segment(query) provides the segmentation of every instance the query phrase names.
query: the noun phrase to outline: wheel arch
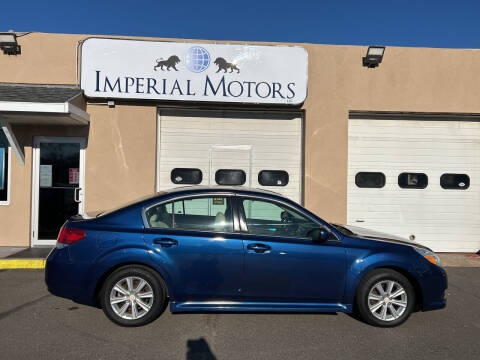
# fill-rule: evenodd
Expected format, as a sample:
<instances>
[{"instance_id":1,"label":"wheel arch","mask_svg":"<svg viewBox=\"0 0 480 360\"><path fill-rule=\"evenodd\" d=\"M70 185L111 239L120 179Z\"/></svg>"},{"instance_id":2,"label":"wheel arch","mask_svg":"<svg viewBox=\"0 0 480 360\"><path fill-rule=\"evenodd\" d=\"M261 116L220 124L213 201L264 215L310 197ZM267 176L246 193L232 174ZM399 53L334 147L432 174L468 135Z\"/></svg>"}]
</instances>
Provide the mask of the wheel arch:
<instances>
[{"instance_id":1,"label":"wheel arch","mask_svg":"<svg viewBox=\"0 0 480 360\"><path fill-rule=\"evenodd\" d=\"M144 268L152 272L162 280L165 285L167 298L170 298L171 291L168 283L165 278L159 270L147 264L141 262L135 261L129 261L119 263L107 269L98 279L95 286L93 293L93 297L92 301L95 306L100 307L100 295L103 285L108 277L114 272L119 269L125 267L134 266Z\"/></svg>"},{"instance_id":2,"label":"wheel arch","mask_svg":"<svg viewBox=\"0 0 480 360\"><path fill-rule=\"evenodd\" d=\"M401 267L393 265L385 265L381 266L375 267L368 269L363 275L356 285L354 295L353 302L353 306L356 307L356 300L359 287L363 279L365 279L372 271L382 269L389 269L397 272L401 274L406 277L408 281L412 284L415 294L415 310L420 310L423 306L423 296L422 289L419 282L413 274L407 270Z\"/></svg>"}]
</instances>

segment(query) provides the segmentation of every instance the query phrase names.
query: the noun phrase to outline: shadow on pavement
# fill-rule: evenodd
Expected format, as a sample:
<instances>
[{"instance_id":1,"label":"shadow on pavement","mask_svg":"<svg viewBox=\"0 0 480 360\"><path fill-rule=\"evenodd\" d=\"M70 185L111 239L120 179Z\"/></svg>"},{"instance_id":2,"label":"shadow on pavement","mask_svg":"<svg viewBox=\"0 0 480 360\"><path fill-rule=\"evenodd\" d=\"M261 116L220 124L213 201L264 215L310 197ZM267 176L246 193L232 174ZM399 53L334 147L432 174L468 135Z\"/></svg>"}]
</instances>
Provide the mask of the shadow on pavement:
<instances>
[{"instance_id":1,"label":"shadow on pavement","mask_svg":"<svg viewBox=\"0 0 480 360\"><path fill-rule=\"evenodd\" d=\"M197 340L187 340L187 349L186 360L215 360L217 359L210 349L210 348L207 342L204 338L201 338Z\"/></svg>"}]
</instances>

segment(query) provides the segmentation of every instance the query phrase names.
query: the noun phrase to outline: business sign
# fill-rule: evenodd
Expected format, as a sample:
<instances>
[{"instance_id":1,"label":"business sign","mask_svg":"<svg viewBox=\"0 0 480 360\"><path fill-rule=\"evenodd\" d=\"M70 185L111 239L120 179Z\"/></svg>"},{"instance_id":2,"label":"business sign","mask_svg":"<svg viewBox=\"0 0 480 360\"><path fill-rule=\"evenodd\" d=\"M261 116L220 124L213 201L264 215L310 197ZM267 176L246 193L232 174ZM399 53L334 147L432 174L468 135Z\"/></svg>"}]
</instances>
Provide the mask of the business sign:
<instances>
[{"instance_id":1,"label":"business sign","mask_svg":"<svg viewBox=\"0 0 480 360\"><path fill-rule=\"evenodd\" d=\"M308 57L305 48L293 46L261 46L242 44L205 44L90 38L83 42L81 52L81 86L87 97L96 98L167 100L275 104L300 104L304 102L307 94Z\"/></svg>"}]
</instances>

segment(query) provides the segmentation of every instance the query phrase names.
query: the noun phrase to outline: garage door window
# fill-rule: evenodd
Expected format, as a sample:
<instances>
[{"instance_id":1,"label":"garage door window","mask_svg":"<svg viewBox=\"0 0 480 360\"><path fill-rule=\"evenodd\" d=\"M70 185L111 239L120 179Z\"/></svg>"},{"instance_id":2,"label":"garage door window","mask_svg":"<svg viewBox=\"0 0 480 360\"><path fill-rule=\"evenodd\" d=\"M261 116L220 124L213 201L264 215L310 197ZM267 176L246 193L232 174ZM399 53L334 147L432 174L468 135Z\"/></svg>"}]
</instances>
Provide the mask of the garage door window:
<instances>
[{"instance_id":1,"label":"garage door window","mask_svg":"<svg viewBox=\"0 0 480 360\"><path fill-rule=\"evenodd\" d=\"M398 177L398 184L401 188L422 189L426 188L428 184L428 178L426 174L422 173L401 173Z\"/></svg>"},{"instance_id":2,"label":"garage door window","mask_svg":"<svg viewBox=\"0 0 480 360\"><path fill-rule=\"evenodd\" d=\"M357 187L364 188L383 188L385 185L386 179L384 174L380 172L360 172L356 174L355 179L355 183Z\"/></svg>"},{"instance_id":3,"label":"garage door window","mask_svg":"<svg viewBox=\"0 0 480 360\"><path fill-rule=\"evenodd\" d=\"M200 184L202 181L202 172L200 169L192 168L176 168L171 171L171 179L172 183L177 184Z\"/></svg>"},{"instance_id":4,"label":"garage door window","mask_svg":"<svg viewBox=\"0 0 480 360\"><path fill-rule=\"evenodd\" d=\"M451 174L443 174L440 179L440 184L442 188L446 189L450 189L465 190L469 188L470 184L470 180L468 175L466 174L453 174L449 173Z\"/></svg>"},{"instance_id":5,"label":"garage door window","mask_svg":"<svg viewBox=\"0 0 480 360\"><path fill-rule=\"evenodd\" d=\"M216 171L215 176L215 180L217 184L222 185L241 185L245 184L246 180L246 174L243 170L229 169L221 169Z\"/></svg>"},{"instance_id":6,"label":"garage door window","mask_svg":"<svg viewBox=\"0 0 480 360\"><path fill-rule=\"evenodd\" d=\"M258 175L258 181L260 185L265 186L286 186L289 181L289 176L287 172L282 170L261 170Z\"/></svg>"}]
</instances>

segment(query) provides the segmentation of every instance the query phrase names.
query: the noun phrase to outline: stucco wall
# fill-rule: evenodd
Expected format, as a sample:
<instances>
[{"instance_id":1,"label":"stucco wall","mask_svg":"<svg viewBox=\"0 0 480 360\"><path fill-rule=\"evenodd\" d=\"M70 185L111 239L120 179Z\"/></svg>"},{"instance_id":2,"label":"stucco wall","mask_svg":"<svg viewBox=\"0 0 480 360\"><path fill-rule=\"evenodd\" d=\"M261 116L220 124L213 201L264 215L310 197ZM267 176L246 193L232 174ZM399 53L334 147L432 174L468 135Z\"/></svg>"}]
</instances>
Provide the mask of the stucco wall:
<instances>
[{"instance_id":1,"label":"stucco wall","mask_svg":"<svg viewBox=\"0 0 480 360\"><path fill-rule=\"evenodd\" d=\"M367 47L299 44L307 49L309 56L309 80L307 100L302 108L306 111L305 146L305 203L307 207L328 220L342 222L346 220L347 133L349 110L415 112L480 113L480 84L477 79L480 73L480 51L443 49L387 47L383 62L377 69L362 68L362 60ZM103 105L87 105L87 111L91 116L86 157L86 211L112 207L134 198L154 191L155 177L156 107L139 103L135 105L117 105L114 109ZM0 82L63 84L76 84L76 53L78 41L87 37L82 35L44 34L34 33L18 38L23 50L20 56L0 55ZM11 206L0 206L0 245L29 245L31 173L31 148L26 145L26 164L21 167L12 155L12 173ZM33 135L45 135L46 129L18 129L22 138L31 139Z\"/></svg>"}]
</instances>

